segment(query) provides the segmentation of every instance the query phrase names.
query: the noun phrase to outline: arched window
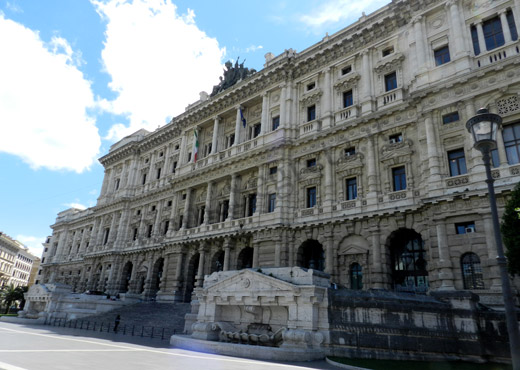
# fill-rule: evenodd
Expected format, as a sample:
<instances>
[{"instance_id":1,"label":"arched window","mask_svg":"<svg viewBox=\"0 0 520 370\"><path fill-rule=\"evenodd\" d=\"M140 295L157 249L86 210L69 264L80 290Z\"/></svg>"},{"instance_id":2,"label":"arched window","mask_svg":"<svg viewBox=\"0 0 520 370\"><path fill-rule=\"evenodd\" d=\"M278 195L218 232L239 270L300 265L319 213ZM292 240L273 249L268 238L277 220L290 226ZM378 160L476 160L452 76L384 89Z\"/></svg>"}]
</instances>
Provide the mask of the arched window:
<instances>
[{"instance_id":1,"label":"arched window","mask_svg":"<svg viewBox=\"0 0 520 370\"><path fill-rule=\"evenodd\" d=\"M429 284L428 279L427 263L426 258L426 251L421 236L413 230L407 229L399 229L391 234L389 238L389 245L391 254L392 270L394 288L399 291L426 292Z\"/></svg>"},{"instance_id":2,"label":"arched window","mask_svg":"<svg viewBox=\"0 0 520 370\"><path fill-rule=\"evenodd\" d=\"M350 267L350 288L354 290L360 290L363 288L362 275L362 267L357 263L353 263Z\"/></svg>"},{"instance_id":3,"label":"arched window","mask_svg":"<svg viewBox=\"0 0 520 370\"><path fill-rule=\"evenodd\" d=\"M464 285L464 289L484 289L482 270L479 257L475 254L470 252L465 254L461 258L461 264L462 276Z\"/></svg>"}]
</instances>

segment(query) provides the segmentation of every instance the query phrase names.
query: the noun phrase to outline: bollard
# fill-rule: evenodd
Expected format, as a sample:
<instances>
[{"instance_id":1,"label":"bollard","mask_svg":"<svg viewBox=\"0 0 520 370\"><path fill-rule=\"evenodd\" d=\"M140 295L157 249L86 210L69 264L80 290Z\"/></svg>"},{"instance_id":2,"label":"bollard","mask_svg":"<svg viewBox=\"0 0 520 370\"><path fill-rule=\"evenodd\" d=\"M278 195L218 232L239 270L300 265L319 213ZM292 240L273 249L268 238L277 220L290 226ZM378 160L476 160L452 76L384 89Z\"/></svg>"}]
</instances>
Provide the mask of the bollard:
<instances>
[{"instance_id":1,"label":"bollard","mask_svg":"<svg viewBox=\"0 0 520 370\"><path fill-rule=\"evenodd\" d=\"M163 326L162 331L161 339L164 340L164 333L165 329Z\"/></svg>"}]
</instances>

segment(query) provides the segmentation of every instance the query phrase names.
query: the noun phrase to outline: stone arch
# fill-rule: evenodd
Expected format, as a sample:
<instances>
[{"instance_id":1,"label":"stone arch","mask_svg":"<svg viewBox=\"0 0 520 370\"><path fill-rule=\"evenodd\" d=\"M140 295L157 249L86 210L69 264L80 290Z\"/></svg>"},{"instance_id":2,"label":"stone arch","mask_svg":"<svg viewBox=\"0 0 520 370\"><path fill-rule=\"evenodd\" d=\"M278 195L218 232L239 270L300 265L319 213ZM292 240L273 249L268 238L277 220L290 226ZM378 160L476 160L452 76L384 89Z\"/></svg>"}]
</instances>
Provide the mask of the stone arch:
<instances>
[{"instance_id":1,"label":"stone arch","mask_svg":"<svg viewBox=\"0 0 520 370\"><path fill-rule=\"evenodd\" d=\"M152 298L155 297L160 288L161 279L163 274L164 264L164 258L160 257L155 262L153 266L152 273L152 275L150 285L150 295Z\"/></svg>"},{"instance_id":2,"label":"stone arch","mask_svg":"<svg viewBox=\"0 0 520 370\"><path fill-rule=\"evenodd\" d=\"M127 261L123 268L121 275L120 285L119 292L122 293L126 293L129 289L130 280L132 275L133 265L132 261Z\"/></svg>"},{"instance_id":3,"label":"stone arch","mask_svg":"<svg viewBox=\"0 0 520 370\"><path fill-rule=\"evenodd\" d=\"M237 260L237 270L239 270L252 267L253 259L253 248L248 246L242 249L238 255Z\"/></svg>"},{"instance_id":4,"label":"stone arch","mask_svg":"<svg viewBox=\"0 0 520 370\"><path fill-rule=\"evenodd\" d=\"M387 239L386 244L390 254L390 267L393 289L400 291L425 292L429 289L429 284L427 266L427 256L422 236L413 229L402 228L393 231Z\"/></svg>"},{"instance_id":5,"label":"stone arch","mask_svg":"<svg viewBox=\"0 0 520 370\"><path fill-rule=\"evenodd\" d=\"M217 250L213 255L210 266L210 274L214 272L222 271L223 270L224 262L224 258L225 252L222 250Z\"/></svg>"},{"instance_id":6,"label":"stone arch","mask_svg":"<svg viewBox=\"0 0 520 370\"><path fill-rule=\"evenodd\" d=\"M135 276L135 293L140 294L144 293L146 280L149 268L145 262L142 262L138 269L137 268L137 272Z\"/></svg>"},{"instance_id":7,"label":"stone arch","mask_svg":"<svg viewBox=\"0 0 520 370\"><path fill-rule=\"evenodd\" d=\"M200 260L200 254L196 251L189 260L187 272L185 291L184 300L186 302L190 302L193 291L195 287L197 274L198 272L198 268Z\"/></svg>"},{"instance_id":8,"label":"stone arch","mask_svg":"<svg viewBox=\"0 0 520 370\"><path fill-rule=\"evenodd\" d=\"M321 271L324 271L325 266L325 262L324 251L323 246L317 240L313 239L308 239L302 243L298 249L297 256L297 266L309 269L313 269Z\"/></svg>"},{"instance_id":9,"label":"stone arch","mask_svg":"<svg viewBox=\"0 0 520 370\"><path fill-rule=\"evenodd\" d=\"M481 263L479 256L472 252L468 252L463 254L460 259L461 270L464 289L485 289L484 284Z\"/></svg>"},{"instance_id":10,"label":"stone arch","mask_svg":"<svg viewBox=\"0 0 520 370\"><path fill-rule=\"evenodd\" d=\"M352 234L347 236L339 243L337 261L339 279L338 283L342 286L351 288L352 284L352 271L351 266L355 263L359 265L365 275L369 269L368 259L370 247L369 243L362 235Z\"/></svg>"}]
</instances>

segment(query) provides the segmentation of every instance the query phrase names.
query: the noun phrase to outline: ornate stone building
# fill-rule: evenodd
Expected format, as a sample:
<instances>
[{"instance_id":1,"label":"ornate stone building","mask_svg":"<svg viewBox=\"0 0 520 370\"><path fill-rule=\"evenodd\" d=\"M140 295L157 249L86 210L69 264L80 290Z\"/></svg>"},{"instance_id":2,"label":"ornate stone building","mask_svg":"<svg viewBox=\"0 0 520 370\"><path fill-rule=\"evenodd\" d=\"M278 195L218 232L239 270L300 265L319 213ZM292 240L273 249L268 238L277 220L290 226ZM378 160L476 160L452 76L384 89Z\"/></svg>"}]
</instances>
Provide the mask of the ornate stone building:
<instances>
[{"instance_id":1,"label":"ornate stone building","mask_svg":"<svg viewBox=\"0 0 520 370\"><path fill-rule=\"evenodd\" d=\"M516 25L520 24L520 0L397 0L301 52L289 49L277 57L268 52L264 68L211 97L205 94L171 122L153 132L141 130L113 145L100 160L106 170L98 205L83 211L70 209L58 214L39 281L71 284L76 291L95 290L147 299L189 301L194 287L201 286L204 276L214 271L253 268L298 266L326 271L337 286L353 289L381 289L420 292L439 290L472 290L490 305L500 299L500 282L482 159L464 125L483 106L503 116L504 124L493 159L499 209L520 177L520 46ZM194 144L195 131L198 137L198 150Z\"/></svg>"},{"instance_id":2,"label":"ornate stone building","mask_svg":"<svg viewBox=\"0 0 520 370\"><path fill-rule=\"evenodd\" d=\"M30 277L35 261L39 262L39 258L30 253L27 247L5 234L0 232L0 288L6 285L13 285L14 287L23 286L28 286L30 281Z\"/></svg>"}]
</instances>

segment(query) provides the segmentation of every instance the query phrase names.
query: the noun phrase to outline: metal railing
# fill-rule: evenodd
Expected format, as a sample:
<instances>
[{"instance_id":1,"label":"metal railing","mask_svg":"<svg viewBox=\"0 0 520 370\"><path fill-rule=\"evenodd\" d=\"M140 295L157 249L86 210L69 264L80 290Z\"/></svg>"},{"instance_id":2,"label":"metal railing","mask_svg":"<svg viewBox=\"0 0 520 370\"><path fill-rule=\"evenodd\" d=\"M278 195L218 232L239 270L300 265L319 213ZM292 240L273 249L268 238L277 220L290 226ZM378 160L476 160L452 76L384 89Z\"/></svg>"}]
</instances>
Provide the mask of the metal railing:
<instances>
[{"instance_id":1,"label":"metal railing","mask_svg":"<svg viewBox=\"0 0 520 370\"><path fill-rule=\"evenodd\" d=\"M63 318L46 318L44 325L69 328L73 329L86 330L132 336L155 339L168 340L173 335L177 333L176 329L161 327L133 325L127 324L119 325L116 330L115 323L99 321L78 319L74 320L67 320Z\"/></svg>"}]
</instances>

